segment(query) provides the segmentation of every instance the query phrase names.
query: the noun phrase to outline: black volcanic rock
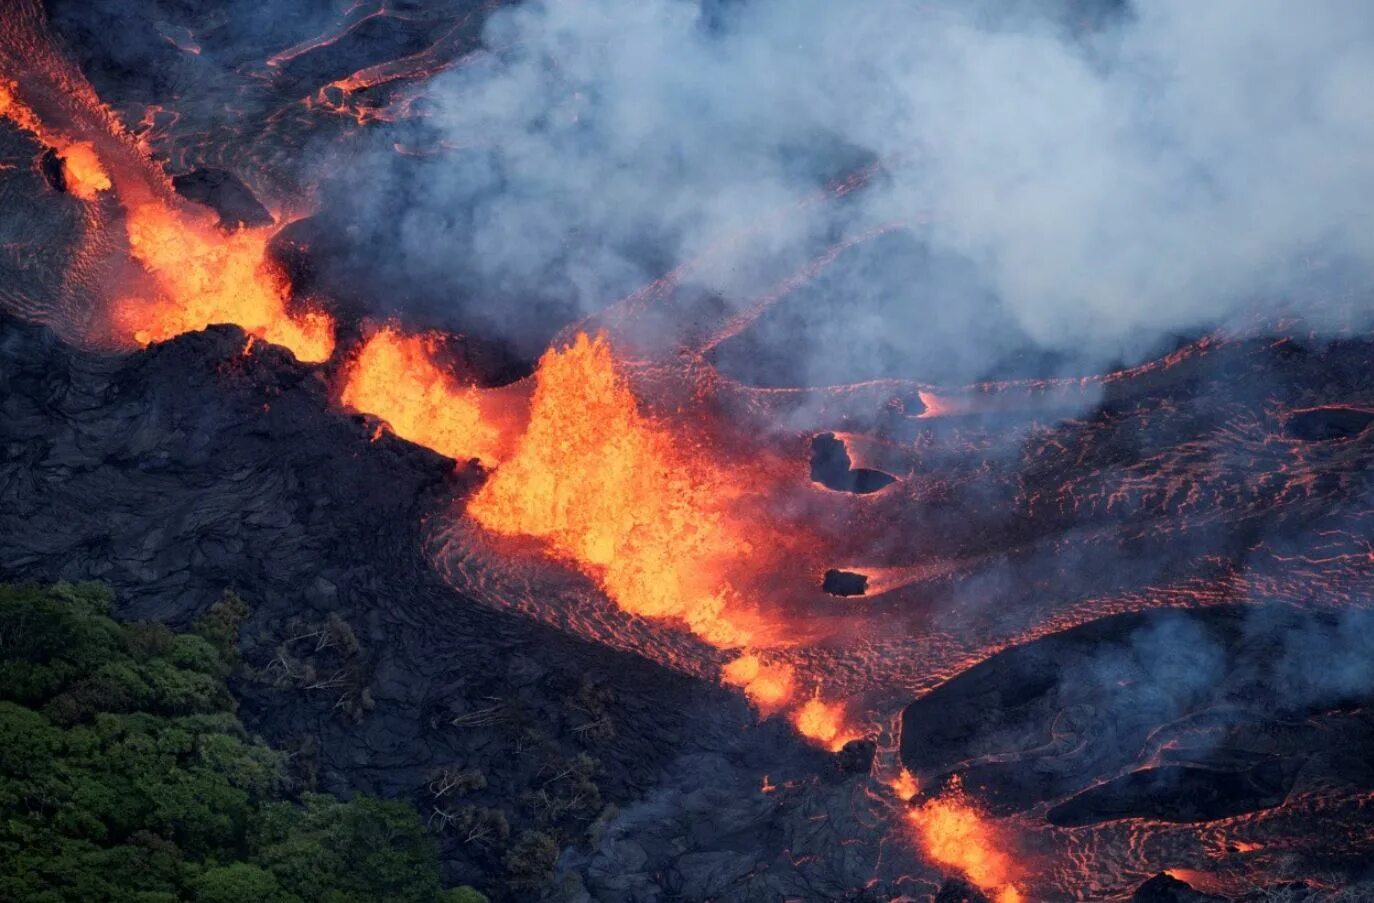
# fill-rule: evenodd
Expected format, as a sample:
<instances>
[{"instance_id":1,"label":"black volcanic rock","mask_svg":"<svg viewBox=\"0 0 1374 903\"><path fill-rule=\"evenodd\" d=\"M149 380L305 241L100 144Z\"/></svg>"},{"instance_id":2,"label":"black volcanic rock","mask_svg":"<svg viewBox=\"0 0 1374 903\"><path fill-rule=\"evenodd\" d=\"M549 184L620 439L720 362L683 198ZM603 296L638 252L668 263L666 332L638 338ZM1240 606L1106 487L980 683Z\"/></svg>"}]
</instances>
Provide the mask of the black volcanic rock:
<instances>
[{"instance_id":1,"label":"black volcanic rock","mask_svg":"<svg viewBox=\"0 0 1374 903\"><path fill-rule=\"evenodd\" d=\"M1182 822L1214 820L1282 804L1300 771L1355 788L1374 787L1374 768L1352 750L1374 750L1374 717L1348 696L1374 699L1374 687L1357 676L1322 684L1327 675L1363 674L1368 628L1363 616L1220 607L1185 612L1153 611L1106 618L1002 652L946 682L907 707L902 717L902 762L915 773L940 775L934 787L956 772L993 813L1008 813L1051 802L1048 818L1053 824L1076 826L1136 817ZM1351 750L1349 755L1330 756L1332 748ZM1344 647L1338 636L1353 637Z\"/></svg>"},{"instance_id":2,"label":"black volcanic rock","mask_svg":"<svg viewBox=\"0 0 1374 903\"><path fill-rule=\"evenodd\" d=\"M173 177L173 186L178 193L185 197L214 209L219 215L220 226L226 229L270 225L274 222L272 215L261 203L249 188L234 174L224 170L201 168Z\"/></svg>"},{"instance_id":3,"label":"black volcanic rock","mask_svg":"<svg viewBox=\"0 0 1374 903\"><path fill-rule=\"evenodd\" d=\"M1061 826L1079 826L1123 818L1150 818L1174 822L1210 821L1281 805L1291 788L1302 761L1297 759L1271 759L1239 772L1173 765L1141 769L1091 788L1050 809L1045 817L1053 824Z\"/></svg>"},{"instance_id":4,"label":"black volcanic rock","mask_svg":"<svg viewBox=\"0 0 1374 903\"><path fill-rule=\"evenodd\" d=\"M46 148L39 157L38 164L39 171L50 187L57 191L66 192L67 186L65 172L61 158L53 148Z\"/></svg>"},{"instance_id":5,"label":"black volcanic rock","mask_svg":"<svg viewBox=\"0 0 1374 903\"><path fill-rule=\"evenodd\" d=\"M839 597L862 596L866 592L868 580L867 576L863 574L835 569L830 569L825 572L822 583L822 590L827 593Z\"/></svg>"},{"instance_id":6,"label":"black volcanic rock","mask_svg":"<svg viewBox=\"0 0 1374 903\"><path fill-rule=\"evenodd\" d=\"M845 443L832 433L824 433L813 437L811 444L812 455L810 472L812 481L833 490L861 494L873 493L894 482L897 478L878 470L851 467L851 462Z\"/></svg>"},{"instance_id":7,"label":"black volcanic rock","mask_svg":"<svg viewBox=\"0 0 1374 903\"><path fill-rule=\"evenodd\" d=\"M870 771L876 751L876 745L872 740L864 739L855 739L847 742L836 754L836 766L841 772L851 774L866 774Z\"/></svg>"},{"instance_id":8,"label":"black volcanic rock","mask_svg":"<svg viewBox=\"0 0 1374 903\"><path fill-rule=\"evenodd\" d=\"M516 836L521 830L565 831L576 839L606 804L632 802L675 758L695 750L731 750L752 718L743 702L725 691L508 613L480 607L442 583L423 556L424 519L447 512L481 474L391 436L373 437L364 419L335 409L323 377L279 348L257 342L246 356L244 333L217 326L124 357L78 353L40 329L0 317L0 580L100 579L115 588L119 617L187 625L230 587L253 607L240 641L244 668L234 683L244 723L275 746L293 749L296 779L338 794L360 791L413 799L427 820L439 809L502 810ZM566 821L548 820L521 800L585 753L600 802ZM438 830L446 877L504 897L501 848L466 842L455 830ZM480 770L485 786L436 798L436 775L450 768ZM609 728L605 733L584 732L580 699L593 699ZM296 640L301 634L338 636L338 641Z\"/></svg>"},{"instance_id":9,"label":"black volcanic rock","mask_svg":"<svg viewBox=\"0 0 1374 903\"><path fill-rule=\"evenodd\" d=\"M1337 406L1326 406L1313 408L1295 413L1286 419L1283 430L1288 437L1308 441L1324 441L1336 439L1348 439L1361 433L1374 422L1374 411Z\"/></svg>"},{"instance_id":10,"label":"black volcanic rock","mask_svg":"<svg viewBox=\"0 0 1374 903\"><path fill-rule=\"evenodd\" d=\"M933 903L991 903L990 898L965 880L957 878L950 878L943 883L934 898Z\"/></svg>"},{"instance_id":11,"label":"black volcanic rock","mask_svg":"<svg viewBox=\"0 0 1374 903\"><path fill-rule=\"evenodd\" d=\"M1201 893L1193 889L1190 885L1166 873L1160 873L1142 884L1131 897L1132 903L1228 903L1226 898Z\"/></svg>"}]
</instances>

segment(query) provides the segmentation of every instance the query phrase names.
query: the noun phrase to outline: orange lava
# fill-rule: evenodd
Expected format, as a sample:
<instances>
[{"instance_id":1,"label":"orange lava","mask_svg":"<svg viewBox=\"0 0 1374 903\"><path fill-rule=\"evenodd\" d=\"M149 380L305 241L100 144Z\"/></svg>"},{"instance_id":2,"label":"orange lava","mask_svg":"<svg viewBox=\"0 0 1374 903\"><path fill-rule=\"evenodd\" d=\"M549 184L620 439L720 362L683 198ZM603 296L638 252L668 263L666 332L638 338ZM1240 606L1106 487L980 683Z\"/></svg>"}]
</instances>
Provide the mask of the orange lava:
<instances>
[{"instance_id":1,"label":"orange lava","mask_svg":"<svg viewBox=\"0 0 1374 903\"><path fill-rule=\"evenodd\" d=\"M740 656L723 666L721 676L722 683L742 689L747 697L761 710L766 712L779 708L792 698L794 678L793 668L784 662L764 663L756 654L748 653Z\"/></svg>"},{"instance_id":2,"label":"orange lava","mask_svg":"<svg viewBox=\"0 0 1374 903\"><path fill-rule=\"evenodd\" d=\"M104 169L93 147L87 142L75 142L58 151L63 165L67 188L74 195L84 200L94 200L99 192L109 190L112 186L111 179Z\"/></svg>"},{"instance_id":3,"label":"orange lava","mask_svg":"<svg viewBox=\"0 0 1374 903\"><path fill-rule=\"evenodd\" d=\"M911 800L919 791L919 783L915 776L907 769L903 767L895 778L888 782L888 786L897 797L904 802Z\"/></svg>"},{"instance_id":4,"label":"orange lava","mask_svg":"<svg viewBox=\"0 0 1374 903\"><path fill-rule=\"evenodd\" d=\"M672 428L642 411L625 378L618 372L607 340L579 334L570 346L546 352L539 362L528 427L511 457L495 473L467 507L476 521L493 533L541 537L552 551L599 579L608 595L623 609L645 617L679 620L712 645L737 648L754 637L728 573L746 561L752 549L751 532L733 514L742 494L728 474L678 428Z\"/></svg>"},{"instance_id":5,"label":"orange lava","mask_svg":"<svg viewBox=\"0 0 1374 903\"><path fill-rule=\"evenodd\" d=\"M842 703L826 703L817 695L809 699L792 714L793 723L799 732L805 737L832 750L838 750L851 740L856 738L857 734L849 729L846 723L846 713Z\"/></svg>"},{"instance_id":6,"label":"orange lava","mask_svg":"<svg viewBox=\"0 0 1374 903\"><path fill-rule=\"evenodd\" d=\"M266 250L270 234L261 228L225 234L210 224L195 221L155 201L136 205L128 211L127 226L130 251L153 278L162 293L154 299L124 298L115 305L114 318L117 328L142 346L219 323L235 323L252 335L287 348L301 361L317 362L329 359L334 347L333 320L326 314L314 311L292 316L286 309L290 291L285 277L268 260Z\"/></svg>"},{"instance_id":7,"label":"orange lava","mask_svg":"<svg viewBox=\"0 0 1374 903\"><path fill-rule=\"evenodd\" d=\"M92 145L87 142L68 140L46 128L38 117L17 98L13 84L0 80L0 116L8 118L21 128L31 133L43 144L53 149L61 160L67 188L73 195L84 200L94 200L99 192L109 190L112 186L111 180Z\"/></svg>"},{"instance_id":8,"label":"orange lava","mask_svg":"<svg viewBox=\"0 0 1374 903\"><path fill-rule=\"evenodd\" d=\"M345 405L380 416L396 435L458 460L479 459L484 465L492 466L504 458L509 442L505 431L477 388L462 385L434 363L436 341L433 336L406 336L389 327L371 336L352 363L340 398Z\"/></svg>"},{"instance_id":9,"label":"orange lava","mask_svg":"<svg viewBox=\"0 0 1374 903\"><path fill-rule=\"evenodd\" d=\"M993 895L997 903L1020 903L1022 896L1013 883L1018 870L998 833L967 800L956 783L946 795L926 802L908 812L908 818L915 828L921 848L929 859L940 866L957 869L972 883L986 893Z\"/></svg>"}]
</instances>

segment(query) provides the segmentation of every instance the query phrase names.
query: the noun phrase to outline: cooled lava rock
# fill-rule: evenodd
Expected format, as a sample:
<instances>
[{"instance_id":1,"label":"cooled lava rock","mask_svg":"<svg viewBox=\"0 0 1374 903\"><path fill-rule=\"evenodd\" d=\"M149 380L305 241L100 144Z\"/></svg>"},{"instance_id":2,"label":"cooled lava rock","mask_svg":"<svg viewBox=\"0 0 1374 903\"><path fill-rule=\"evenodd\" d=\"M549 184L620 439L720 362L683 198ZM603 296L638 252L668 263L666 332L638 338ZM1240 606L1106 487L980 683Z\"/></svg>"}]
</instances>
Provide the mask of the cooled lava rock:
<instances>
[{"instance_id":1,"label":"cooled lava rock","mask_svg":"<svg viewBox=\"0 0 1374 903\"><path fill-rule=\"evenodd\" d=\"M1298 412L1288 417L1284 425L1286 435L1292 438L1309 441L1327 441L1337 439L1347 439L1358 435L1374 422L1374 411L1336 406L1314 408Z\"/></svg>"},{"instance_id":2,"label":"cooled lava rock","mask_svg":"<svg viewBox=\"0 0 1374 903\"><path fill-rule=\"evenodd\" d=\"M832 490L862 494L873 493L896 481L896 477L877 470L861 468L851 468L851 460L844 442L832 433L823 433L812 438L811 480Z\"/></svg>"},{"instance_id":3,"label":"cooled lava rock","mask_svg":"<svg viewBox=\"0 0 1374 903\"><path fill-rule=\"evenodd\" d=\"M868 577L863 574L835 569L831 569L826 571L823 577L822 590L828 594L840 597L863 596L867 589Z\"/></svg>"},{"instance_id":4,"label":"cooled lava rock","mask_svg":"<svg viewBox=\"0 0 1374 903\"><path fill-rule=\"evenodd\" d=\"M934 898L933 903L991 903L990 898L965 880L957 878L950 878L943 883Z\"/></svg>"},{"instance_id":5,"label":"cooled lava rock","mask_svg":"<svg viewBox=\"0 0 1374 903\"><path fill-rule=\"evenodd\" d=\"M870 771L876 751L876 745L872 740L864 739L854 739L845 743L835 756L836 766L842 773L853 774L866 774Z\"/></svg>"},{"instance_id":6,"label":"cooled lava rock","mask_svg":"<svg viewBox=\"0 0 1374 903\"><path fill-rule=\"evenodd\" d=\"M1188 884L1166 873L1160 873L1142 884L1131 897L1132 903L1229 903L1228 898L1205 894L1195 890Z\"/></svg>"},{"instance_id":7,"label":"cooled lava rock","mask_svg":"<svg viewBox=\"0 0 1374 903\"><path fill-rule=\"evenodd\" d=\"M413 799L426 818L441 804L431 790L436 774L452 767L477 769L486 783L463 797L462 805L507 810L513 832L539 827L531 811L510 805L548 781L548 768L592 756L598 808L578 815L581 831L605 804L633 802L682 754L734 749L753 717L735 694L508 613L482 607L443 584L423 555L422 524L469 491L480 475L420 447L372 431L363 419L334 408L324 378L277 347L258 343L245 355L246 336L235 327L215 327L126 355L87 354L62 344L49 331L0 317L0 581L102 580L115 590L118 617L188 625L231 587L252 607L240 639L244 667L233 683L244 723L275 746L295 750L296 779L342 795L357 791ZM500 858L452 831L437 832L446 880L500 890ZM290 637L318 629L353 637L323 657ZM612 729L598 739L581 730L589 703ZM292 680L288 672L296 666L318 670L317 681Z\"/></svg>"},{"instance_id":8,"label":"cooled lava rock","mask_svg":"<svg viewBox=\"0 0 1374 903\"><path fill-rule=\"evenodd\" d=\"M1359 611L1339 614L1262 608L1217 607L1193 611L1151 611L1105 618L998 654L944 683L905 709L901 736L901 761L914 772L939 775L938 786L955 774L994 813L1011 813L1049 802L1048 821L1077 827L1127 817L1175 822L1209 821L1283 805L1300 772L1306 781L1328 781L1361 793L1374 787L1374 762L1363 757L1374 748L1374 715L1362 704L1374 700L1374 686L1356 676L1367 672L1374 620Z\"/></svg>"},{"instance_id":9,"label":"cooled lava rock","mask_svg":"<svg viewBox=\"0 0 1374 903\"><path fill-rule=\"evenodd\" d=\"M219 215L220 227L231 230L243 227L273 225L274 219L249 188L234 174L223 170L199 168L173 178L173 185L178 194L214 209Z\"/></svg>"}]
</instances>

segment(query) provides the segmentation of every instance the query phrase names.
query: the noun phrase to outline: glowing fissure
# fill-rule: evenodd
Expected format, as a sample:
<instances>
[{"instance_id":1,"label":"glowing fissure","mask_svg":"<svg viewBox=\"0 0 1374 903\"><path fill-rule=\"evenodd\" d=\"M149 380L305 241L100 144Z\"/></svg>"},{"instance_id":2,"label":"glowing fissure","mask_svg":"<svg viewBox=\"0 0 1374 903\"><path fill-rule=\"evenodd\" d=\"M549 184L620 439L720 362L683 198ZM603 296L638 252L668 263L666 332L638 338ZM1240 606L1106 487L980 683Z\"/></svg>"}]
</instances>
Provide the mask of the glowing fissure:
<instances>
[{"instance_id":1,"label":"glowing fissure","mask_svg":"<svg viewBox=\"0 0 1374 903\"><path fill-rule=\"evenodd\" d=\"M126 217L130 251L154 280L161 293L152 298L124 298L117 302L114 312L115 328L143 346L218 323L236 324L254 336L288 348L300 361L315 362L327 360L334 350L333 319L323 312L306 311L296 316L287 311L291 291L285 276L267 258L268 229L245 229L226 234L210 224L197 222L155 201L132 206Z\"/></svg>"},{"instance_id":2,"label":"glowing fissure","mask_svg":"<svg viewBox=\"0 0 1374 903\"><path fill-rule=\"evenodd\" d=\"M738 648L755 637L728 572L748 560L756 534L731 514L742 494L729 476L696 448L641 411L629 385L616 369L607 340L579 334L570 346L544 353L536 374L528 427L512 454L472 500L467 512L486 529L498 534L540 537L553 553L571 560L598 578L607 592L623 609L646 617L677 619L712 645Z\"/></svg>"},{"instance_id":3,"label":"glowing fissure","mask_svg":"<svg viewBox=\"0 0 1374 903\"><path fill-rule=\"evenodd\" d=\"M941 866L958 870L973 884L1000 903L1022 903L1022 895L1014 883L1020 872L1001 835L968 800L956 779L944 795L926 801L908 812L908 819L915 829L919 845L930 860Z\"/></svg>"},{"instance_id":4,"label":"glowing fissure","mask_svg":"<svg viewBox=\"0 0 1374 903\"><path fill-rule=\"evenodd\" d=\"M381 416L398 436L460 461L476 458L489 467L499 462L506 454L509 439L477 388L461 385L434 363L435 337L403 335L393 328L384 328L368 339L351 364L340 399L345 405Z\"/></svg>"}]
</instances>

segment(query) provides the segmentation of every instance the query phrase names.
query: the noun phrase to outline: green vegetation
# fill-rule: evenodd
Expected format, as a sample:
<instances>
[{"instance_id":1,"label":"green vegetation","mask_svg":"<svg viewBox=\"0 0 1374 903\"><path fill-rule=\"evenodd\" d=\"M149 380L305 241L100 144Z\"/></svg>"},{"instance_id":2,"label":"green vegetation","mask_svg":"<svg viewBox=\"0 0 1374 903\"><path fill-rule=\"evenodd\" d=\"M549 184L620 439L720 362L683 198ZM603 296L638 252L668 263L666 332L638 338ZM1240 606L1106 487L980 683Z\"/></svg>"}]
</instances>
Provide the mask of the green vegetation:
<instances>
[{"instance_id":1,"label":"green vegetation","mask_svg":"<svg viewBox=\"0 0 1374 903\"><path fill-rule=\"evenodd\" d=\"M236 633L247 607L228 594L187 634L155 624L120 624L109 617L110 594L99 586L60 584L49 588L0 586L0 899L11 901L129 901L133 903L359 903L384 900L423 903L481 903L485 898L470 888L441 889L434 845L409 804L359 797L346 802L318 793L285 802L282 756L246 735L224 681L234 665Z\"/></svg>"}]
</instances>

